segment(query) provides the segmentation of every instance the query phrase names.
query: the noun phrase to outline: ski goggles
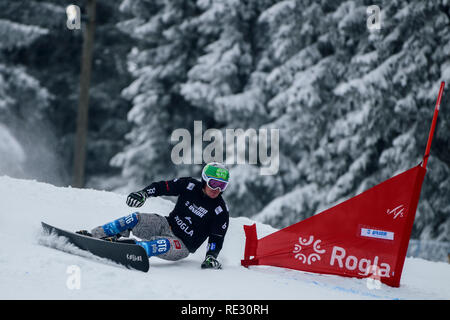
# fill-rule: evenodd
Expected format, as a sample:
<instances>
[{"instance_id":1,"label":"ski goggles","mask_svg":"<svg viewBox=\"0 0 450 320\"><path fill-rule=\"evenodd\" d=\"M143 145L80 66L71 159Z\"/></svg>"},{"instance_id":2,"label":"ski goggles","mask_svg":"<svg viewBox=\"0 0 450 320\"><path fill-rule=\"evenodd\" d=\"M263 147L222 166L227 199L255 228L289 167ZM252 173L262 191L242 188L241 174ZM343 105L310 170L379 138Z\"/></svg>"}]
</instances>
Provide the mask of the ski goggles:
<instances>
[{"instance_id":1,"label":"ski goggles","mask_svg":"<svg viewBox=\"0 0 450 320\"><path fill-rule=\"evenodd\" d=\"M219 189L223 192L226 188L228 184L228 182L207 177L209 178L205 180L207 181L206 182L208 187L214 190L218 190Z\"/></svg>"},{"instance_id":2,"label":"ski goggles","mask_svg":"<svg viewBox=\"0 0 450 320\"><path fill-rule=\"evenodd\" d=\"M211 165L207 164L204 168L202 172L202 177L205 181L208 187L214 190L220 189L223 192L226 188L228 184L229 176L229 172L227 169L216 166L211 164Z\"/></svg>"}]
</instances>

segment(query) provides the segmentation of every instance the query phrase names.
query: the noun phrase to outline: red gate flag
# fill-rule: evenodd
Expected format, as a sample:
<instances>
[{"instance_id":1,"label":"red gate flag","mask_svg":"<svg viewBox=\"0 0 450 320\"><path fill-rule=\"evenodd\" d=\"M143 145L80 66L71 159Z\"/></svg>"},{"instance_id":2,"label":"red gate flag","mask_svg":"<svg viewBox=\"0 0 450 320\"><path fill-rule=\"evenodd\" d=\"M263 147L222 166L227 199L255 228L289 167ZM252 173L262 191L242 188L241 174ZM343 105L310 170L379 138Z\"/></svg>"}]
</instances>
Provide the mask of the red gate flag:
<instances>
[{"instance_id":1,"label":"red gate flag","mask_svg":"<svg viewBox=\"0 0 450 320\"><path fill-rule=\"evenodd\" d=\"M247 239L243 266L256 265L270 265L312 272L362 278L369 277L379 277L380 281L392 286L398 287L422 184L426 170L419 165L382 183L353 198L309 218L257 240L256 235L256 225L244 226Z\"/></svg>"},{"instance_id":2,"label":"red gate flag","mask_svg":"<svg viewBox=\"0 0 450 320\"><path fill-rule=\"evenodd\" d=\"M442 81L423 164L419 165L389 179L350 199L309 218L257 240L256 225L244 226L246 241L244 258L241 262L242 266L259 265L269 265L311 272L361 278L375 278L390 286L399 287L402 271L426 169L426 160L428 156L444 84Z\"/></svg>"}]
</instances>

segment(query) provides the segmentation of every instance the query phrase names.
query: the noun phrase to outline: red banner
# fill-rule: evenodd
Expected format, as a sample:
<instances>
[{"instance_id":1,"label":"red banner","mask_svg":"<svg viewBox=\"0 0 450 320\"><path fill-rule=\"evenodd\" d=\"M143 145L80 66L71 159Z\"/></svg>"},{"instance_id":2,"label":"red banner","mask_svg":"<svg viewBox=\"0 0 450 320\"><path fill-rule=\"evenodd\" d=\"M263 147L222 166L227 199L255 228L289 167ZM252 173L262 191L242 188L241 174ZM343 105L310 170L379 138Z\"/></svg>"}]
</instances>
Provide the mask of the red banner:
<instances>
[{"instance_id":1,"label":"red banner","mask_svg":"<svg viewBox=\"0 0 450 320\"><path fill-rule=\"evenodd\" d=\"M311 272L361 278L375 277L385 284L396 287L400 286L400 280L421 189L426 170L420 164L344 202L311 217L258 240L256 233L256 225L244 226L246 237L245 257L241 262L243 266L256 265L269 265Z\"/></svg>"}]
</instances>

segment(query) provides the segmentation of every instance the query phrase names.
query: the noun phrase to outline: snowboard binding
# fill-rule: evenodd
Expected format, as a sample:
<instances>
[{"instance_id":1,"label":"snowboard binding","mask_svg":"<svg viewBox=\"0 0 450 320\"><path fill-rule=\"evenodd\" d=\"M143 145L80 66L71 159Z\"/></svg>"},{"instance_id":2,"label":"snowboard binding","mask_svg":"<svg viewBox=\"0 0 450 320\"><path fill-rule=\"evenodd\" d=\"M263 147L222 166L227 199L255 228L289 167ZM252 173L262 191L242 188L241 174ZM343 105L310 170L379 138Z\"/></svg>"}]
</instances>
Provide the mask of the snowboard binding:
<instances>
[{"instance_id":1,"label":"snowboard binding","mask_svg":"<svg viewBox=\"0 0 450 320\"><path fill-rule=\"evenodd\" d=\"M118 235L108 236L100 238L102 240L112 242L126 243L131 244L136 244L136 241L132 239L128 238L122 238L120 234L116 234ZM81 230L74 232L77 234L83 235L84 236L93 237L92 235L89 231L85 230Z\"/></svg>"}]
</instances>

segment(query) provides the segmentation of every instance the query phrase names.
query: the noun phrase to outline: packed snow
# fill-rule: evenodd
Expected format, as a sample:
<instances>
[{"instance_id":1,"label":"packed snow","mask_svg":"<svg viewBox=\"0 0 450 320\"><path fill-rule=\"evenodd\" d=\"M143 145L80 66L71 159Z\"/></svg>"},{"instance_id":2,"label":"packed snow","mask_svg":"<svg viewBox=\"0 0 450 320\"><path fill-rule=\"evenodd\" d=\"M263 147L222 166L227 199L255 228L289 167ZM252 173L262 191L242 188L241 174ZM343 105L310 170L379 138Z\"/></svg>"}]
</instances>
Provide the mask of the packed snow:
<instances>
[{"instance_id":1,"label":"packed snow","mask_svg":"<svg viewBox=\"0 0 450 320\"><path fill-rule=\"evenodd\" d=\"M434 262L413 258L406 259L400 288L393 288L382 284L378 286L368 285L367 280L315 274L280 268L265 266L242 267L239 262L243 257L245 241L243 226L255 223L247 218L231 218L224 246L218 258L223 264L223 270L202 270L200 266L205 254L206 242L196 253L181 261L169 262L154 257L150 258L150 269L148 273L131 270L106 260L95 257L66 243L63 238L47 235L42 232L40 222L43 221L67 230L89 229L135 211L125 205L125 195L116 193L85 189L63 188L34 181L0 177L0 224L2 228L0 235L1 246L0 255L0 299L194 299L209 300L248 299L252 300L271 299L277 300L306 299L450 299L450 263ZM167 215L173 207L173 201L160 198L149 198L139 212L154 212ZM272 226L257 223L258 236L261 237L276 231ZM76 273L78 282L72 282Z\"/></svg>"}]
</instances>

